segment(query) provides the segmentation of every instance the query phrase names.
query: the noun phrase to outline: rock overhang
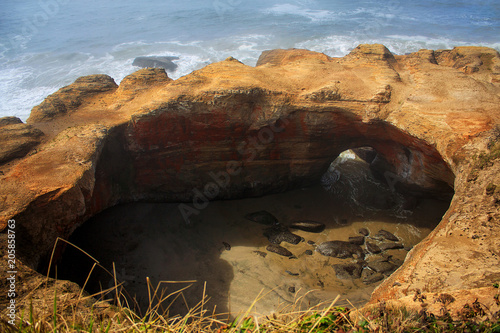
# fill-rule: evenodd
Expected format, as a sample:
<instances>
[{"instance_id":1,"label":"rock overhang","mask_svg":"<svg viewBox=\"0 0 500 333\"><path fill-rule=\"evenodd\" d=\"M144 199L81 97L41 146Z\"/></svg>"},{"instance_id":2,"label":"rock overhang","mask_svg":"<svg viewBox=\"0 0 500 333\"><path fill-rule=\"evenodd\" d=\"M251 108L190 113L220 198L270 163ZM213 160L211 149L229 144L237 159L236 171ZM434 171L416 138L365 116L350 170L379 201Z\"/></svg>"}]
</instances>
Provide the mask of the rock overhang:
<instances>
[{"instance_id":1,"label":"rock overhang","mask_svg":"<svg viewBox=\"0 0 500 333\"><path fill-rule=\"evenodd\" d=\"M394 56L382 45L361 45L346 57L337 59L301 50L269 51L256 69L232 60L213 64L175 81L170 80L161 69L144 69L132 74L117 87L108 76L92 76L83 78L54 94L33 111L28 123L46 133L35 154L12 162L6 167L2 182L2 223L15 217L25 233L23 260L34 268L49 253L56 237L68 237L75 228L97 212L121 202L144 200L189 202L194 198L193 190L215 181L211 173L227 172L231 177L230 184L213 198L230 198L283 190L317 181L333 159L344 149L370 145L381 154L392 169L386 169L394 183L405 183L440 193L448 185L454 186L458 195L438 228L415 250L404 267L390 278L403 286L377 290L374 299L403 296L426 279L413 272L418 265L430 266L429 252L442 255L448 251L431 246L436 239L446 236L459 219L456 214L470 204L465 197L472 192L487 201L467 215L482 221L498 231L491 221L498 219L498 207L481 194L482 181L498 182L497 175L485 175L498 165L494 162L480 170L474 184L467 183L466 175L476 165L467 159L487 151L498 124L499 86L496 80L500 62L498 54L490 49L463 49L436 52L425 50L406 56ZM454 288L451 277L434 288ZM428 278L438 278L429 270L423 270ZM484 252L491 246L487 241L483 243ZM460 287L474 287L465 281Z\"/></svg>"}]
</instances>

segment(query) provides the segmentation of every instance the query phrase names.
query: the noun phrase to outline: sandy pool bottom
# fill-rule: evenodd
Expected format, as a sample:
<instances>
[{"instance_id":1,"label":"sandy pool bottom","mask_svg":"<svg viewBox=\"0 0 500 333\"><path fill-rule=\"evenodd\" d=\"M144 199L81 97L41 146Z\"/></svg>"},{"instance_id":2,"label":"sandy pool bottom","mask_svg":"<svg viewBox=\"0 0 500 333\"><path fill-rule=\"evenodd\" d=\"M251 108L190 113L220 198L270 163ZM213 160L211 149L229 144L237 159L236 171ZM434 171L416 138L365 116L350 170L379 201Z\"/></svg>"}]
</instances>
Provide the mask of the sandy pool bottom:
<instances>
[{"instance_id":1,"label":"sandy pool bottom","mask_svg":"<svg viewBox=\"0 0 500 333\"><path fill-rule=\"evenodd\" d=\"M114 207L96 216L75 232L71 241L87 251L111 271L114 263L117 275L131 299L135 299L142 309L146 309L149 302L147 276L155 288L159 284L167 295L188 286L181 294L176 294L161 304L173 314L185 312L200 301L204 293L210 298L204 307L220 313L247 311L257 298L251 312L258 314L268 314L299 299L301 307L308 307L324 302L328 303L340 295L337 305L347 305L348 301L357 306L367 303L374 288L381 282L366 285L360 279L342 280L337 278L332 264L346 263L354 260L327 257L317 253L308 241L318 244L332 240L348 240L348 236L357 236L359 228L367 228L372 235L382 228L398 236L407 249L421 241L437 225L450 203L429 199L421 201L407 218L398 218L388 211L357 211L340 198L317 186L258 198L212 202L198 215L193 215L191 225L187 227L177 204L137 203ZM321 234L291 230L306 240L296 245L281 243L298 258L290 259L265 250L269 242L263 235L264 226L244 218L245 214L266 209L284 225L297 220L313 220L327 224L325 229ZM82 255L68 250L59 268L60 276L84 283L92 263ZM114 281L104 272L93 271L87 290L94 291L114 285ZM405 258L407 250L387 250L386 253L401 259ZM314 250L312 255L305 254L306 250Z\"/></svg>"}]
</instances>

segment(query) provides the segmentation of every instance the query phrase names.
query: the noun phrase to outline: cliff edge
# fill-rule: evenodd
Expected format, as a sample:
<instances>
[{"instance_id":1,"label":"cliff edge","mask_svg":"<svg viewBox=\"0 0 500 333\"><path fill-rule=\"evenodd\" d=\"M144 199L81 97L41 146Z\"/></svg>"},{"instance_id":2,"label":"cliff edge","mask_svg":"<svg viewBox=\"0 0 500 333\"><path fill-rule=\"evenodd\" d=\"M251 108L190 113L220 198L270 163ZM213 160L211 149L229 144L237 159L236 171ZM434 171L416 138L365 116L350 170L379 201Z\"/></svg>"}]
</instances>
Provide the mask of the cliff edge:
<instances>
[{"instance_id":1,"label":"cliff edge","mask_svg":"<svg viewBox=\"0 0 500 333\"><path fill-rule=\"evenodd\" d=\"M500 280L500 142L500 55L493 49L478 47L458 47L452 50L425 50L402 56L394 55L381 44L359 46L342 59L306 50L274 50L264 52L256 67L247 66L232 57L172 81L162 69L152 68L141 69L125 78L119 86L107 75L94 75L81 78L48 97L34 108L26 124L12 118L0 118L0 137L5 144L0 150L0 228L4 230L1 239L6 245L8 222L15 219L17 262L30 280L41 276L30 270L48 266L56 237L67 239L76 228L98 212L120 203L138 201L185 202L196 209L196 188L211 200L256 196L316 183L338 154L346 149L372 146L388 166L384 172L393 186L416 195L444 196L455 190L449 209L436 229L409 253L404 264L374 291L371 303L393 300L421 306L414 295L447 293L458 299L464 290L481 298L491 310L496 307L492 285ZM213 183L213 173L230 179L214 191L207 190L207 184ZM1 265L8 263L5 250ZM186 219L195 212L187 210Z\"/></svg>"}]
</instances>

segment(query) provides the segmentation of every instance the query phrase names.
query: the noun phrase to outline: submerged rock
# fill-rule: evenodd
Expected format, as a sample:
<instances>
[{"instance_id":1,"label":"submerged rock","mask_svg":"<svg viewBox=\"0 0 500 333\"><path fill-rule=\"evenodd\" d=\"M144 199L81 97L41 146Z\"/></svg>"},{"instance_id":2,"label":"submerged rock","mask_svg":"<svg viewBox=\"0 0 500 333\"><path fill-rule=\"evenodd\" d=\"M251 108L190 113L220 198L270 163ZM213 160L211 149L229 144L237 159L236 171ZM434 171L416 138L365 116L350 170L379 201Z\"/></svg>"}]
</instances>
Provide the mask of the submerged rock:
<instances>
[{"instance_id":1,"label":"submerged rock","mask_svg":"<svg viewBox=\"0 0 500 333\"><path fill-rule=\"evenodd\" d=\"M382 280L386 277L383 274L379 273L367 268L362 271L361 278L363 283L365 284L369 284L377 282Z\"/></svg>"},{"instance_id":2,"label":"submerged rock","mask_svg":"<svg viewBox=\"0 0 500 333\"><path fill-rule=\"evenodd\" d=\"M267 251L272 252L278 254L282 256L288 257L292 257L293 255L290 251L283 247L279 245L273 244L271 244L266 247L266 249Z\"/></svg>"},{"instance_id":3,"label":"submerged rock","mask_svg":"<svg viewBox=\"0 0 500 333\"><path fill-rule=\"evenodd\" d=\"M365 241L365 238L362 236L355 236L353 237L349 237L349 243L355 244L358 245L363 245Z\"/></svg>"},{"instance_id":4,"label":"submerged rock","mask_svg":"<svg viewBox=\"0 0 500 333\"><path fill-rule=\"evenodd\" d=\"M439 292L443 286L453 287L459 273L461 289L490 286L498 272L498 258L489 254L497 248L500 228L495 215L483 214L498 210L498 202L487 196L484 190L487 183L499 184L498 159L490 158L484 168L478 168L470 153L492 157L497 140L500 56L495 49L458 47L454 50L417 52L411 55L394 57L381 45L362 45L342 59L330 59L323 55L295 50L280 50L276 62L257 69L231 61L216 63L187 75L170 87L140 90L131 102L123 102L123 96L115 92L117 87L109 77L91 76L61 89L32 110L28 123L40 129L50 129L50 140L43 141L38 152L2 169L5 174L0 185L0 230L4 229L10 219L22 216L23 232L19 233L19 261L31 267L40 267L52 250L57 237L68 239L74 229L92 216L120 202L140 198L153 201L186 202L192 197L192 190L207 182L206 172L228 165L231 177L231 186L221 186L217 199L257 196L307 184L318 179L329 158L347 146L367 142L393 162L393 169L382 169L382 180L386 171L395 172L388 181L392 187L412 189L438 197L453 195L454 185L457 197L439 228L446 231L447 242L456 246L435 246L444 238L438 235L414 249L412 260L398 273L398 280L403 281L411 271L412 279L397 288L388 283L374 292L372 302L405 296L409 283L420 288L439 278L443 283L429 285L429 292ZM347 96L333 105L304 103L303 95L317 90L339 79L339 90ZM256 159L241 156L240 143L272 127L285 130L268 143L259 142ZM483 223L490 236L479 242L463 242L462 230L482 228ZM371 101L382 85L392 85L392 102L380 106L381 99ZM454 261L440 271L430 269L442 258L461 258L460 264ZM280 63L295 74L297 80L283 80ZM479 72L469 73L467 61L471 58L482 61L483 65L473 65ZM236 157L245 164L241 171L230 164ZM408 80L408 70L414 71L420 80ZM486 254L479 261L470 251ZM255 145L248 143L244 151L252 151ZM320 80L310 80L311 74ZM439 61L429 62L435 56Z\"/></svg>"},{"instance_id":5,"label":"submerged rock","mask_svg":"<svg viewBox=\"0 0 500 333\"><path fill-rule=\"evenodd\" d=\"M366 244L366 248L369 252L373 254L377 254L381 252L383 252L382 251L379 246L373 243L367 241Z\"/></svg>"},{"instance_id":6,"label":"submerged rock","mask_svg":"<svg viewBox=\"0 0 500 333\"><path fill-rule=\"evenodd\" d=\"M265 230L264 234L272 244L280 245L282 241L292 244L296 245L302 241L302 237L292 233L285 227L279 226L275 227L272 227Z\"/></svg>"},{"instance_id":7,"label":"submerged rock","mask_svg":"<svg viewBox=\"0 0 500 333\"><path fill-rule=\"evenodd\" d=\"M397 237L393 234L385 230L381 229L377 234L376 237L379 238L383 238L392 241L399 241L399 238Z\"/></svg>"},{"instance_id":8,"label":"submerged rock","mask_svg":"<svg viewBox=\"0 0 500 333\"><path fill-rule=\"evenodd\" d=\"M278 224L278 220L275 216L268 212L264 210L260 211L259 211L251 213L245 215L245 218L251 221L266 225L276 225Z\"/></svg>"},{"instance_id":9,"label":"submerged rock","mask_svg":"<svg viewBox=\"0 0 500 333\"><path fill-rule=\"evenodd\" d=\"M254 251L252 252L264 258L268 255L267 254L266 252L255 250L257 251Z\"/></svg>"},{"instance_id":10,"label":"submerged rock","mask_svg":"<svg viewBox=\"0 0 500 333\"><path fill-rule=\"evenodd\" d=\"M368 229L364 228L360 228L358 231L358 233L364 236L368 236L369 234L369 233Z\"/></svg>"},{"instance_id":11,"label":"submerged rock","mask_svg":"<svg viewBox=\"0 0 500 333\"><path fill-rule=\"evenodd\" d=\"M313 221L295 221L297 222L293 222L290 226L290 228L303 230L304 231L316 233L322 232L325 228L325 224L319 222Z\"/></svg>"},{"instance_id":12,"label":"submerged rock","mask_svg":"<svg viewBox=\"0 0 500 333\"><path fill-rule=\"evenodd\" d=\"M351 263L347 264L337 264L333 265L337 278L342 279L356 279L361 277L361 274L363 270L363 268L362 264L356 263Z\"/></svg>"},{"instance_id":13,"label":"submerged rock","mask_svg":"<svg viewBox=\"0 0 500 333\"><path fill-rule=\"evenodd\" d=\"M158 68L163 68L169 71L174 71L177 69L178 65L171 60L178 60L180 57L170 56L141 56L135 58L132 65L135 66L145 68L151 67Z\"/></svg>"},{"instance_id":14,"label":"submerged rock","mask_svg":"<svg viewBox=\"0 0 500 333\"><path fill-rule=\"evenodd\" d=\"M379 245L379 248L383 251L390 249L402 249L404 248L403 244L399 243L383 243Z\"/></svg>"},{"instance_id":15,"label":"submerged rock","mask_svg":"<svg viewBox=\"0 0 500 333\"><path fill-rule=\"evenodd\" d=\"M378 273L386 274L390 273L395 270L397 266L387 261L379 260L375 261L366 263L368 267L374 271Z\"/></svg>"},{"instance_id":16,"label":"submerged rock","mask_svg":"<svg viewBox=\"0 0 500 333\"><path fill-rule=\"evenodd\" d=\"M363 259L365 255L363 249L358 245L343 241L329 241L321 244L317 246L316 251L322 254L322 255L340 258L354 258L354 257L358 258Z\"/></svg>"}]
</instances>

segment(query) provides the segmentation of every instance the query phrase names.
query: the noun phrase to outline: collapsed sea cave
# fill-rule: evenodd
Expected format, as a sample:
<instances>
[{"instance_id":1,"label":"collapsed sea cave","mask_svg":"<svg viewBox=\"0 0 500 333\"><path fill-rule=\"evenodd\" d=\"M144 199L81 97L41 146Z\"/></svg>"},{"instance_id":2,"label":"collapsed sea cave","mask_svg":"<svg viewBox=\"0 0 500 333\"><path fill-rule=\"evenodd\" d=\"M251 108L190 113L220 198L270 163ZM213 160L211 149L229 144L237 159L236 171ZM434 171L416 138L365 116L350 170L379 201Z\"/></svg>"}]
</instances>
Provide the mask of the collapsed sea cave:
<instances>
[{"instance_id":1,"label":"collapsed sea cave","mask_svg":"<svg viewBox=\"0 0 500 333\"><path fill-rule=\"evenodd\" d=\"M426 296L429 314L442 315L439 299L445 293L460 301L449 306L450 314L460 317L463 303L478 301L496 310L498 290L491 286L498 282L498 206L500 202L498 150L498 72L489 60L498 63L498 52L482 48L458 48L449 52L424 50L405 56L393 56L383 45L361 45L342 60L303 50L275 50L257 67L248 67L232 58L208 66L175 81L158 69L143 69L123 79L119 87L109 75L91 75L59 90L33 109L26 125L18 119L0 119L0 129L10 138L1 173L0 226L16 220L16 254L19 266L21 304L27 310L32 299L52 304L52 294L80 300L81 290L72 282L46 279L46 273L76 281L88 291L99 291L118 283L131 307L141 310L150 300L146 283L166 288L167 294L188 286L169 309L171 314L183 312L206 293L219 312L237 312L258 296L259 280L271 291L253 311L263 314L298 298L307 306L338 296L359 305L369 301L363 312L386 303L421 312L418 295ZM70 240L93 255L111 274L105 273L86 256L71 252L73 248L62 240ZM317 234L291 228L295 221L325 224ZM276 235L299 243L268 247ZM345 245L353 236L359 247ZM263 220L274 221L271 226L256 223ZM354 177L361 168L366 176ZM104 295L111 301L117 293Z\"/></svg>"},{"instance_id":2,"label":"collapsed sea cave","mask_svg":"<svg viewBox=\"0 0 500 333\"><path fill-rule=\"evenodd\" d=\"M150 305L152 289L159 293L153 304L161 303L161 310L173 314L184 314L207 296L204 306L220 313L237 313L248 310L257 299L251 311L265 315L298 301L300 307L327 305L340 294L338 305L364 305L379 283L402 265L408 252L435 228L448 208L453 195L449 174L444 178L417 184L410 182L411 173L434 174L442 165L426 171L415 167L415 162L422 166L422 152L397 144L397 153L379 145L382 154L372 146L353 147L339 154L315 179L284 190L280 188L267 191L251 186L245 190L252 192L238 197L213 200L231 180L234 175L212 171L211 182L193 190L192 200L183 202L136 202L120 204L95 215L73 233L69 241L79 247L65 246L65 253L57 262L58 278L76 282L91 294L98 293L108 299L116 299L117 291L103 292L119 284L122 296L132 308L145 313ZM344 241L361 247L364 255L326 256L318 247L331 241ZM298 221L324 224L319 232L310 232L292 227ZM270 225L252 217L252 213L278 220ZM289 232L301 238L298 244L286 240ZM270 249L270 244L281 245L288 253ZM119 151L118 141L110 140L113 153ZM262 137L258 144L268 144L271 136ZM397 155L399 164L395 166L389 159ZM100 267L95 267L95 261L89 254L100 262Z\"/></svg>"},{"instance_id":3,"label":"collapsed sea cave","mask_svg":"<svg viewBox=\"0 0 500 333\"><path fill-rule=\"evenodd\" d=\"M97 157L93 168L86 172L77 188L26 210L22 218L45 230L24 228L22 256L42 273L57 266L57 277L78 282L91 292L104 290L121 280L129 298L128 302L143 310L149 306L148 282L166 288L167 293L191 284L169 309L174 313L181 313L201 300L204 290L210 299L206 306L217 306L217 311L237 313L249 306L261 290L266 290L267 296L253 310L267 313L298 298L307 306L333 298L339 294L359 305L367 302L378 281L398 267L405 258L405 254L438 224L453 195L454 174L435 147L387 122L366 120L347 110L328 106L305 108L281 106L279 112L267 102L268 92L254 89L249 91L232 92L222 107L214 102L167 102L152 111L133 115L130 120L105 130L65 132L82 140L103 133L103 139L95 142ZM269 231L259 224L245 218L246 214L267 210L285 229L294 221L315 221L325 225L325 231L314 235L300 230L292 231L304 240L289 250L291 255L281 256L269 250ZM364 227L377 247L385 247L387 252L375 257L381 264L376 269L364 258L368 241L347 259L324 256L315 249L325 242L338 240L347 242ZM55 236L70 240L98 260L108 272L95 270L87 280L94 264L62 243L52 252ZM44 212L59 212L61 216L55 224L37 223L44 215L35 213L40 206ZM391 250L380 242L380 230L387 231L401 241ZM339 156L348 162L331 161L349 148L355 151ZM360 167L345 155L356 154ZM256 110L270 116L256 118ZM160 281L197 281L171 284ZM445 204L428 204L427 200L436 200ZM352 172L359 169L363 176Z\"/></svg>"}]
</instances>

